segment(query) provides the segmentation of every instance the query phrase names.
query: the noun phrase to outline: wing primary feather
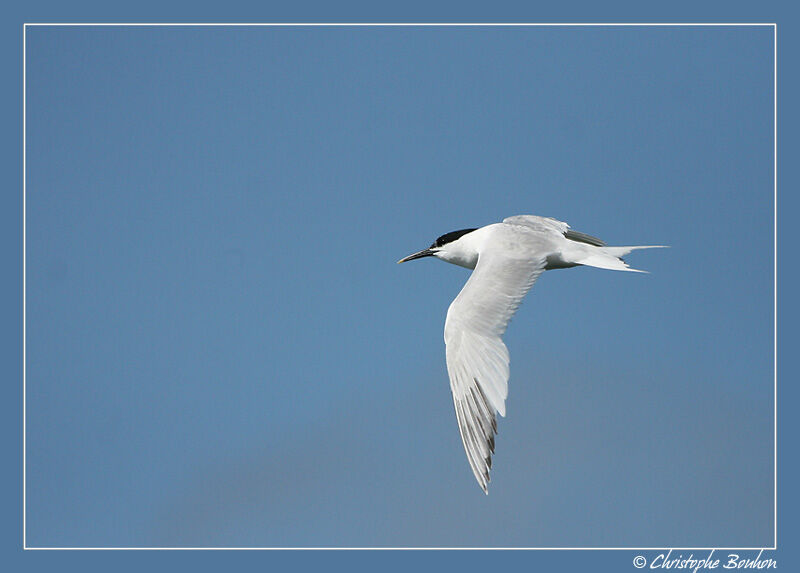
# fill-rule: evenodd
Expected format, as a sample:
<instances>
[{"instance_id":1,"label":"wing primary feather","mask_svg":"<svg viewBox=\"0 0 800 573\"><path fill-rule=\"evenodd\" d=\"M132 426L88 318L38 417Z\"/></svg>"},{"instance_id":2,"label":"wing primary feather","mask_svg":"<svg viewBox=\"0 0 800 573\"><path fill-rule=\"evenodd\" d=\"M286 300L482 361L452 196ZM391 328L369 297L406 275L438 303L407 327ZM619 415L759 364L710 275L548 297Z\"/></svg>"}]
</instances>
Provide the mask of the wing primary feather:
<instances>
[{"instance_id":1,"label":"wing primary feather","mask_svg":"<svg viewBox=\"0 0 800 573\"><path fill-rule=\"evenodd\" d=\"M570 229L569 229L564 233L564 237L571 240L584 243L595 246L602 247L606 245L606 243L600 239L584 233Z\"/></svg>"},{"instance_id":2,"label":"wing primary feather","mask_svg":"<svg viewBox=\"0 0 800 573\"><path fill-rule=\"evenodd\" d=\"M480 437L488 446L490 452L494 453L494 442L491 428L488 421L475 402L473 393L471 392L464 397L469 407L470 412L475 420L477 420L476 426L480 431L481 435Z\"/></svg>"},{"instance_id":3,"label":"wing primary feather","mask_svg":"<svg viewBox=\"0 0 800 573\"><path fill-rule=\"evenodd\" d=\"M454 400L459 428L469 463L475 477L484 492L488 494L489 473L484 461L476 449L477 441L471 429L463 408L463 404L459 399Z\"/></svg>"},{"instance_id":4,"label":"wing primary feather","mask_svg":"<svg viewBox=\"0 0 800 573\"><path fill-rule=\"evenodd\" d=\"M479 404L484 415L490 421L493 433L498 434L495 415L491 411L487 400L476 380L476 386L470 387L470 391L473 395L475 402ZM475 396L476 392L479 396Z\"/></svg>"}]
</instances>

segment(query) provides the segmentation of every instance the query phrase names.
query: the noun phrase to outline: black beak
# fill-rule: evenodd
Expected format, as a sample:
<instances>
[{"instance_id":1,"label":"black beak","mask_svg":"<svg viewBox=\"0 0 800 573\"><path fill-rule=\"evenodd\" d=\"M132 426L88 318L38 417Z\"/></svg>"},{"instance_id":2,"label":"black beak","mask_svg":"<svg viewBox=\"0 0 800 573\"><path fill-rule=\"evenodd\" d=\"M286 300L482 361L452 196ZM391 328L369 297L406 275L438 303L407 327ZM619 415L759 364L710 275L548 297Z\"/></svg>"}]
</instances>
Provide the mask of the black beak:
<instances>
[{"instance_id":1,"label":"black beak","mask_svg":"<svg viewBox=\"0 0 800 573\"><path fill-rule=\"evenodd\" d=\"M429 248L427 248L401 259L397 262L398 264L412 260L434 255L434 252Z\"/></svg>"}]
</instances>

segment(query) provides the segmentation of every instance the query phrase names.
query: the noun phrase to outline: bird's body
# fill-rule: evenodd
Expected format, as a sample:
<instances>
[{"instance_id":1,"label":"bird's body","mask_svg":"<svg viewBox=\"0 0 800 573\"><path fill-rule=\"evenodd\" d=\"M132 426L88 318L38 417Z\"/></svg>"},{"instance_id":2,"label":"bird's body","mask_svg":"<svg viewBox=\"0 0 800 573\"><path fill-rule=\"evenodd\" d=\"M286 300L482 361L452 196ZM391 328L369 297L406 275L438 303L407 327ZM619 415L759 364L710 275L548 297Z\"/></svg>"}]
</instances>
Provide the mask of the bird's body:
<instances>
[{"instance_id":1,"label":"bird's body","mask_svg":"<svg viewBox=\"0 0 800 573\"><path fill-rule=\"evenodd\" d=\"M489 472L497 430L495 412L504 416L509 374L509 355L502 338L511 317L540 274L547 270L583 265L616 270L634 271L620 258L632 250L652 247L609 247L597 238L571 230L567 224L555 219L530 215L508 217L502 222L479 228L451 232L438 238L430 247L403 259L399 262L430 256L473 270L472 275L448 309L444 334L447 366L459 428L469 463L481 488L488 493Z\"/></svg>"}]
</instances>

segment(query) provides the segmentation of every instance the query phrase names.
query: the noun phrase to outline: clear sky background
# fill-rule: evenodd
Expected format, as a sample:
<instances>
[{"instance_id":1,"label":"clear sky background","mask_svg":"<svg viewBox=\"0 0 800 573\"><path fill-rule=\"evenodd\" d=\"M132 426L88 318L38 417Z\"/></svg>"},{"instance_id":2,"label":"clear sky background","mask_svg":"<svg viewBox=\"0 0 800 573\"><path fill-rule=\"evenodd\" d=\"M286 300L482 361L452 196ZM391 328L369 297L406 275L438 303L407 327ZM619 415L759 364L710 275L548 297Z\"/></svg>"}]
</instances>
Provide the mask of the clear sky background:
<instances>
[{"instance_id":1,"label":"clear sky background","mask_svg":"<svg viewBox=\"0 0 800 573\"><path fill-rule=\"evenodd\" d=\"M772 28L43 28L27 31L27 543L32 546L758 546L773 544L773 50ZM446 310L469 271L433 260L394 264L447 231L484 225L523 212L552 216L612 244L668 244L672 249L632 254L629 261L649 276L581 268L543 274L505 335L512 359L507 417L501 419L489 497L483 495L469 470L456 426L445 366L442 332Z\"/></svg>"}]
</instances>

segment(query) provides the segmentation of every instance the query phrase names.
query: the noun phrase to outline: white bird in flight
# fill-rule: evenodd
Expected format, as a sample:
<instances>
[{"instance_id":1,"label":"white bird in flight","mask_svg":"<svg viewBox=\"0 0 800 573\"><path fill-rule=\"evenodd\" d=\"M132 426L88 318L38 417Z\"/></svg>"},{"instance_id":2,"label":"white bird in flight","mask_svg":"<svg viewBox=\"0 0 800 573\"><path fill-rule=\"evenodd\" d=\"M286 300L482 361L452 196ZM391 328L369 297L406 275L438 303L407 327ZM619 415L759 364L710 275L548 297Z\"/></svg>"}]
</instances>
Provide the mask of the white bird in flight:
<instances>
[{"instance_id":1,"label":"white bird in flight","mask_svg":"<svg viewBox=\"0 0 800 573\"><path fill-rule=\"evenodd\" d=\"M474 270L467 282L448 309L444 331L447 369L460 433L470 466L481 488L488 494L489 475L497 430L495 411L505 417L505 400L508 392L509 354L502 338L510 319L540 274L547 270L583 265L612 270L646 272L630 268L621 257L636 249L659 248L664 246L608 246L599 239L570 229L568 224L552 218L529 215L517 215L480 228L454 231L441 236L429 247L401 259L399 263L430 256Z\"/></svg>"}]
</instances>

